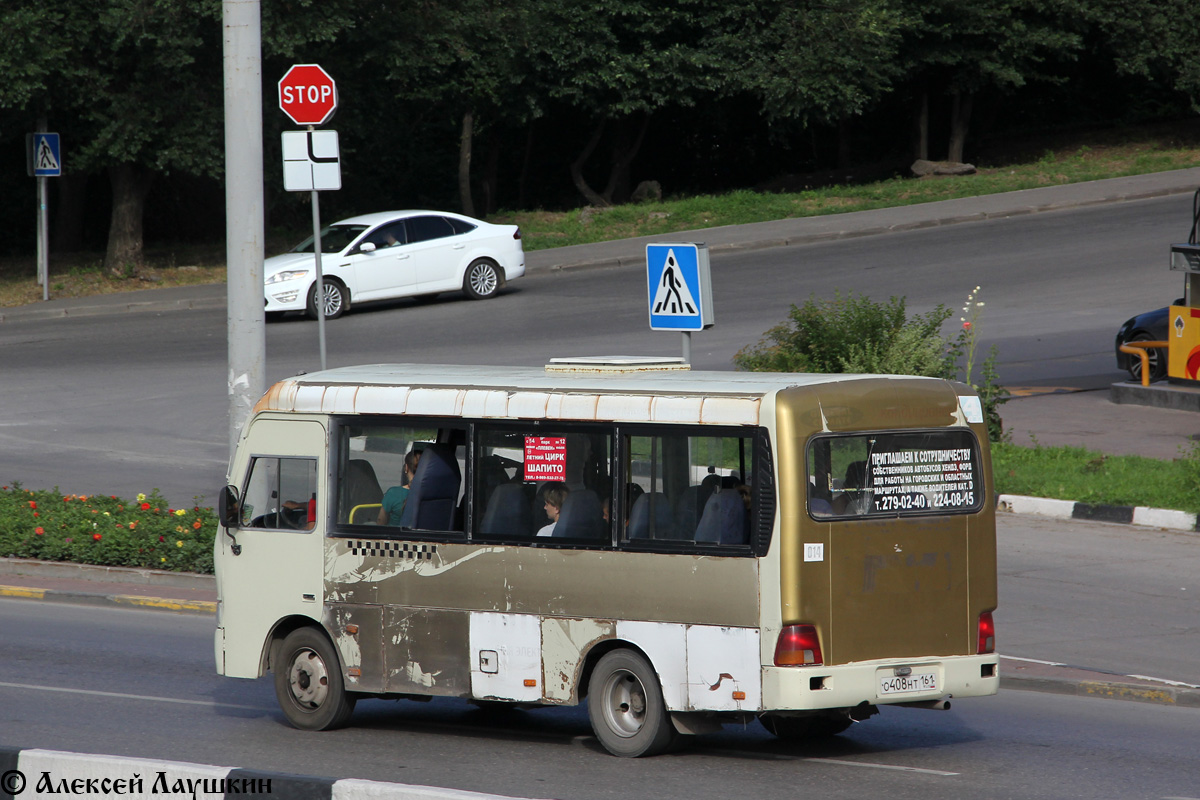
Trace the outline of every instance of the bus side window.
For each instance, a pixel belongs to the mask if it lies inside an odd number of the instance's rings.
[[[317,503],[317,464],[316,459],[267,457],[256,457],[253,461],[241,504],[241,527],[290,530],[311,530],[316,525]]]
[[[475,535],[546,543],[558,539],[598,543],[610,543],[610,525],[604,511],[611,502],[611,466],[612,436],[604,432],[569,430],[484,429],[479,432],[474,465],[475,507]]]

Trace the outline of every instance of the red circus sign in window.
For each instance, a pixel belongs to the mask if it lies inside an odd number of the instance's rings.
[[[542,437],[526,436],[525,441],[524,466],[524,481],[529,482],[554,481],[566,481],[566,437]]]

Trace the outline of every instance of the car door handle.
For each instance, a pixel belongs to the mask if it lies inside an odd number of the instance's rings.
[[[456,244],[452,246],[453,249],[458,250],[465,248],[465,244]]]
[[[410,258],[410,255],[406,253],[402,254],[398,254],[396,257],[397,260],[404,260]]]

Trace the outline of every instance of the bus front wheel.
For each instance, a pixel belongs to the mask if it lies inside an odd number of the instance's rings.
[[[343,726],[349,720],[357,699],[346,691],[337,655],[328,639],[319,631],[307,627],[295,630],[285,638],[279,649],[277,663],[273,666],[276,695],[286,718],[294,727],[305,730],[328,730]]]
[[[640,653],[620,648],[601,657],[591,675],[588,690],[588,714],[593,729],[602,746],[615,756],[634,757],[655,755],[669,749],[675,737],[675,730],[665,706],[657,675],[647,660]]]

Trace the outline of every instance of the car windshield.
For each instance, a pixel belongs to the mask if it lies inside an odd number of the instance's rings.
[[[354,240],[366,230],[366,225],[340,225],[336,224],[324,228],[321,233],[321,253],[336,253],[340,252],[350,245]],[[313,237],[310,236],[291,250],[292,253],[313,253]]]

